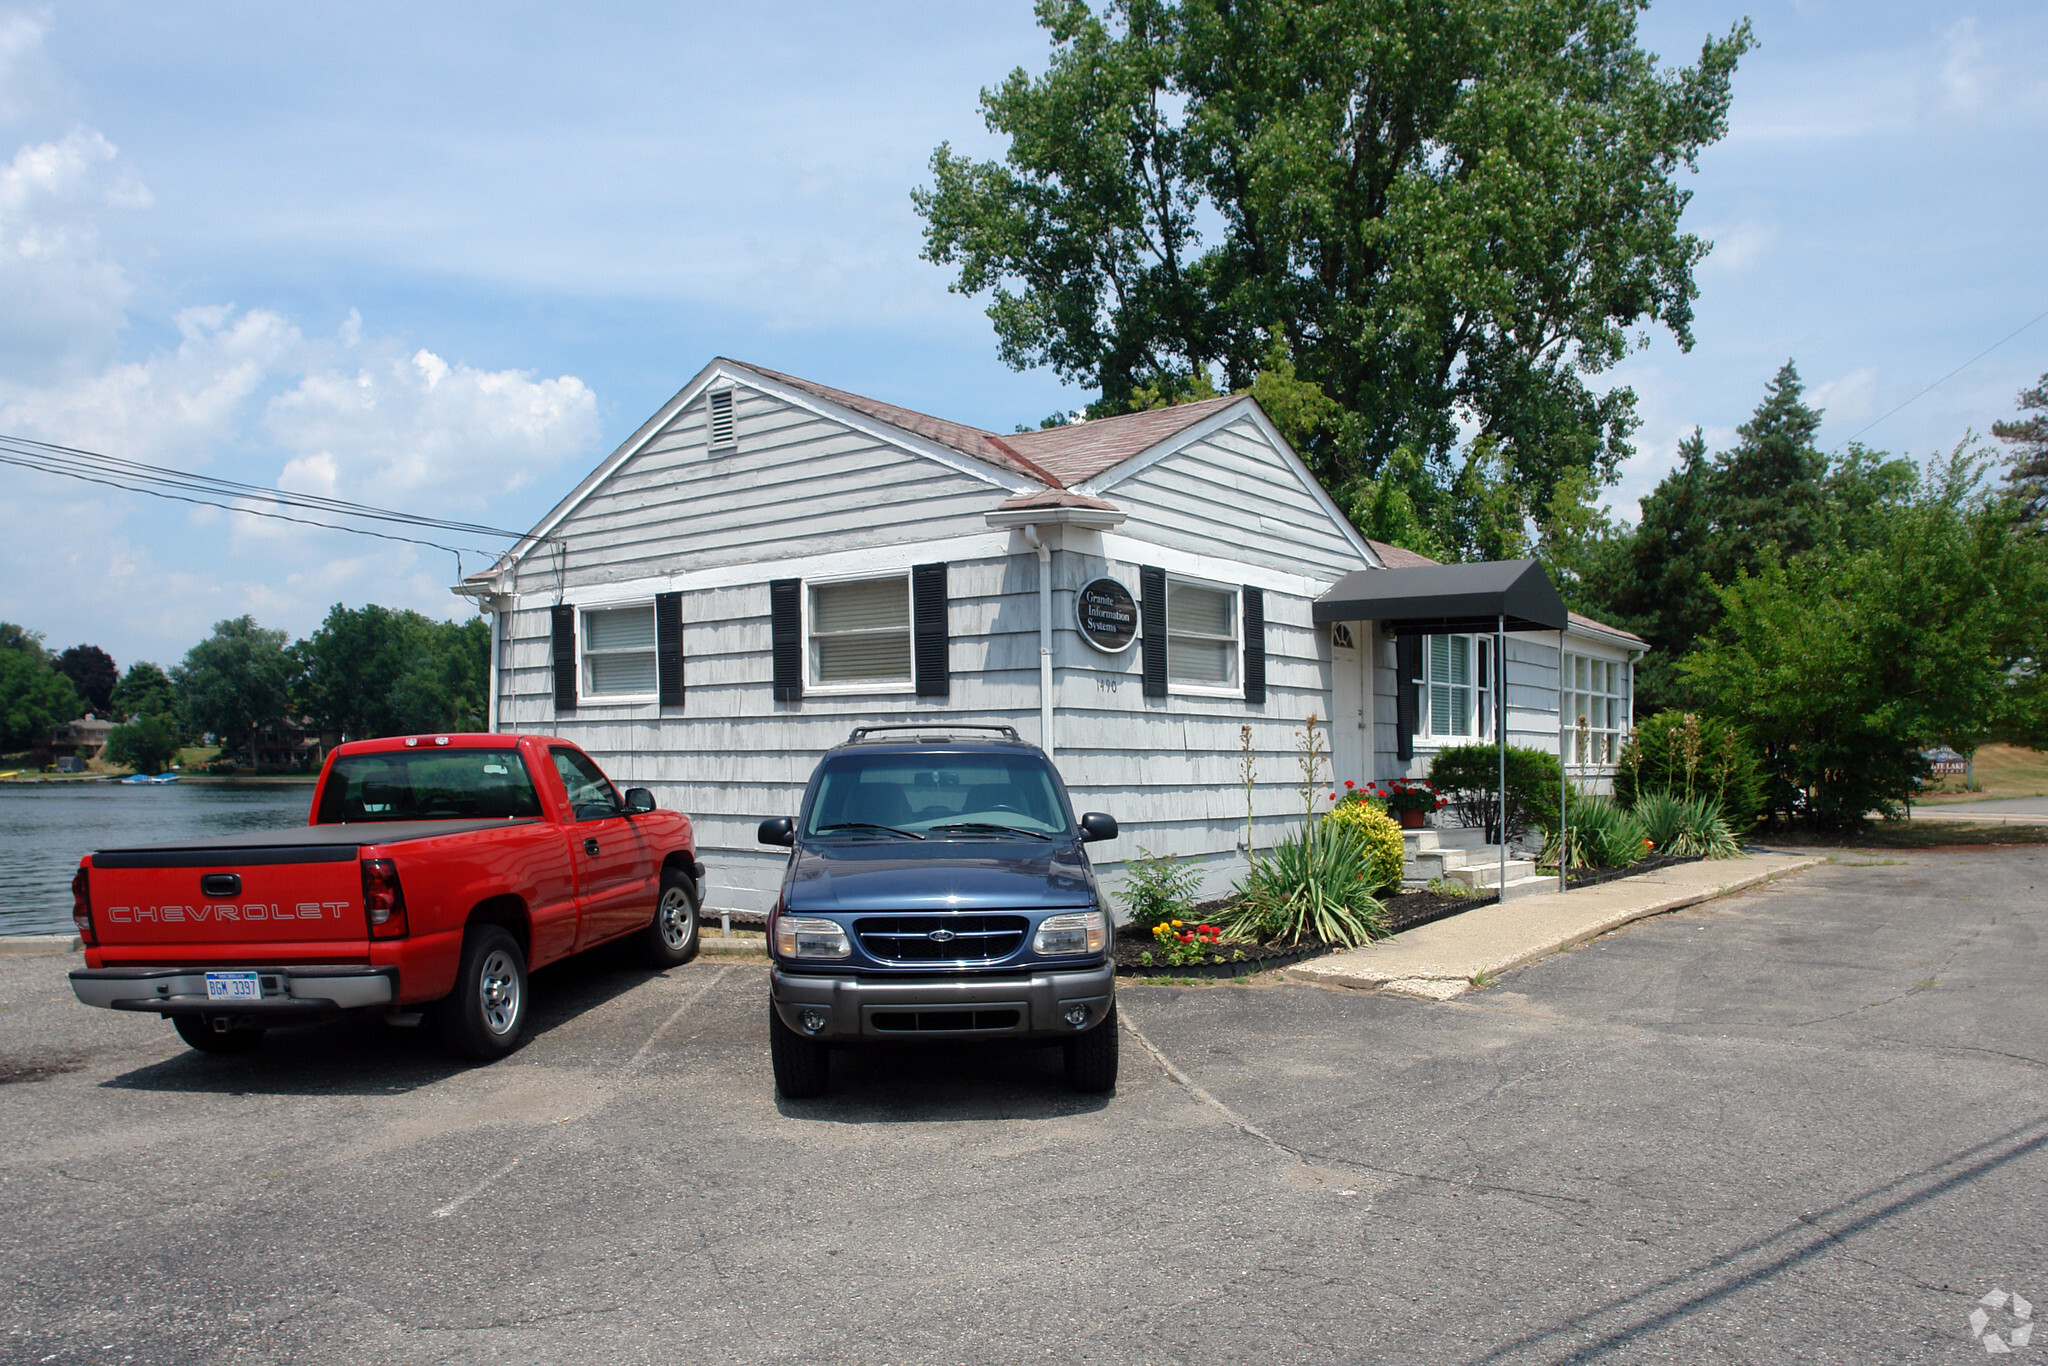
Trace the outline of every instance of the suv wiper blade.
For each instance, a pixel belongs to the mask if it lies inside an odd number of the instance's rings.
[[[985,822],[954,822],[927,827],[932,831],[993,831],[1021,835],[1044,841],[1053,839],[1053,835],[1009,825]]]
[[[900,836],[916,840],[924,840],[925,836],[917,832],[884,824],[864,822],[845,822],[820,827],[814,833],[820,834],[838,831],[859,830],[883,831]]]

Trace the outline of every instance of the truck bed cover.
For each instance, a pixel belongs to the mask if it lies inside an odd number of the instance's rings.
[[[349,861],[362,846],[391,844],[470,831],[539,823],[531,817],[511,818],[471,818],[332,824],[244,832],[203,839],[98,850],[92,856],[92,868],[200,867]]]

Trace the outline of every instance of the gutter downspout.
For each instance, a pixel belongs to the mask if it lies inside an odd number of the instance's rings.
[[[490,615],[490,654],[488,676],[487,719],[487,732],[496,734],[499,729],[500,703],[500,664],[502,649],[502,625],[504,613],[494,601]]]
[[[1051,549],[1042,538],[1037,525],[1025,525],[1021,529],[1027,541],[1035,550],[1038,562],[1040,656],[1040,746],[1050,758],[1054,754],[1053,631],[1053,615],[1051,584]]]

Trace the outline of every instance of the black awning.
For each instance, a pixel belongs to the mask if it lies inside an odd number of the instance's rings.
[[[1375,621],[1401,632],[1492,632],[1503,616],[1507,631],[1561,631],[1568,625],[1568,609],[1536,560],[1516,560],[1355,571],[1342,578],[1315,602],[1312,619],[1318,624],[1353,621]]]

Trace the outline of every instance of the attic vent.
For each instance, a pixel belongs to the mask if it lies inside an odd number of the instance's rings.
[[[712,450],[728,450],[736,447],[736,433],[734,411],[734,396],[732,390],[719,390],[709,394],[709,445]]]

